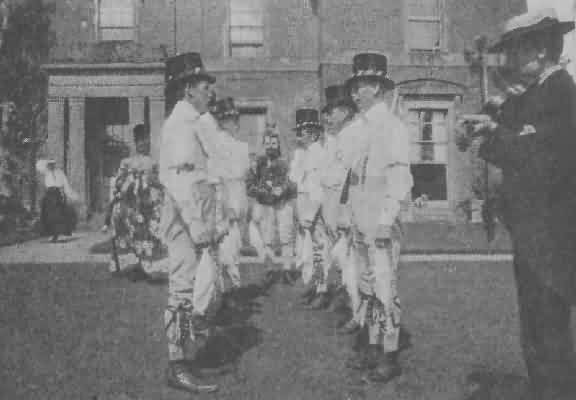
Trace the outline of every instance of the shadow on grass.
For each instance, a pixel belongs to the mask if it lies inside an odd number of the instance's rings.
[[[90,248],[89,250],[90,254],[110,254],[112,251],[112,239],[108,239],[103,242],[97,243]]]
[[[473,372],[467,376],[467,395],[464,400],[532,400],[536,398],[529,391],[527,379],[521,376],[507,373],[502,373],[485,370],[482,370]]]
[[[215,332],[207,341],[205,346],[197,355],[196,359],[200,366],[206,368],[217,368],[228,365],[237,365],[243,354],[262,343],[262,330],[255,326],[251,319],[254,315],[261,313],[261,305],[257,300],[266,294],[263,287],[257,284],[251,284],[240,288],[226,295],[224,299],[224,305],[217,313],[212,320]]]

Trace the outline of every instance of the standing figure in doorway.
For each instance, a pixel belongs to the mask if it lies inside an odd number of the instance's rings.
[[[79,200],[79,195],[72,189],[65,174],[61,169],[57,168],[55,160],[51,159],[49,160],[39,160],[37,163],[37,171],[44,175],[44,181],[45,193],[41,202],[41,211],[40,220],[43,233],[51,237],[51,242],[57,242],[61,235],[70,236],[76,227],[77,219],[77,215],[72,203]]]

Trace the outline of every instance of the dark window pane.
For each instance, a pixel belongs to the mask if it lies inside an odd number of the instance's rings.
[[[423,127],[422,132],[422,136],[421,140],[424,141],[433,141],[432,126],[431,124],[425,124]]]
[[[421,161],[434,161],[435,157],[434,156],[434,145],[432,144],[421,144]]]
[[[430,164],[416,164],[411,166],[411,170],[414,180],[414,185],[412,191],[412,198],[415,199],[421,195],[426,194],[430,200],[447,200],[446,165]]]

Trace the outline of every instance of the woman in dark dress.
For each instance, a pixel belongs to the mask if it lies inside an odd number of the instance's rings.
[[[51,242],[57,242],[60,235],[70,236],[76,227],[77,217],[74,209],[72,203],[78,200],[78,196],[75,191],[71,188],[63,171],[57,168],[54,160],[48,160],[44,162],[39,162],[38,169],[44,176],[45,193],[41,203],[41,222],[42,232],[51,237]]]

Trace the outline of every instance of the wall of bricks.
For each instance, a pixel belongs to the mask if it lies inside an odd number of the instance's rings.
[[[310,9],[309,0],[265,0],[265,56],[258,59],[235,59],[228,56],[228,0],[136,0],[138,25],[136,42],[128,43],[98,43],[95,24],[96,2],[91,0],[55,1],[57,9],[53,19],[53,29],[57,35],[57,44],[52,53],[52,63],[78,63],[83,64],[160,62],[175,52],[197,51],[201,53],[208,69],[216,75],[218,95],[248,100],[256,99],[271,106],[269,119],[277,122],[282,133],[284,146],[290,148],[293,143],[294,112],[296,108],[321,106],[322,88],[330,84],[343,82],[351,73],[351,61],[354,54],[363,51],[378,51],[389,55],[389,74],[397,82],[424,95],[438,95],[454,100],[455,114],[475,112],[480,108],[479,76],[471,73],[463,57],[464,48],[473,46],[474,37],[483,33],[494,39],[505,20],[526,10],[525,0],[484,0],[480,1],[446,0],[445,42],[439,53],[433,56],[412,54],[407,50],[407,0],[319,0],[321,20]],[[450,149],[450,187],[455,198],[464,199],[470,195],[470,181],[474,167],[465,153],[460,153],[452,143]],[[420,79],[429,80],[420,86],[409,83]],[[115,72],[101,72],[104,81]],[[73,80],[76,73],[72,70],[65,73]],[[49,121],[49,125],[57,126],[59,121]],[[177,12],[174,20],[174,5]],[[131,90],[139,91],[136,85]]]

